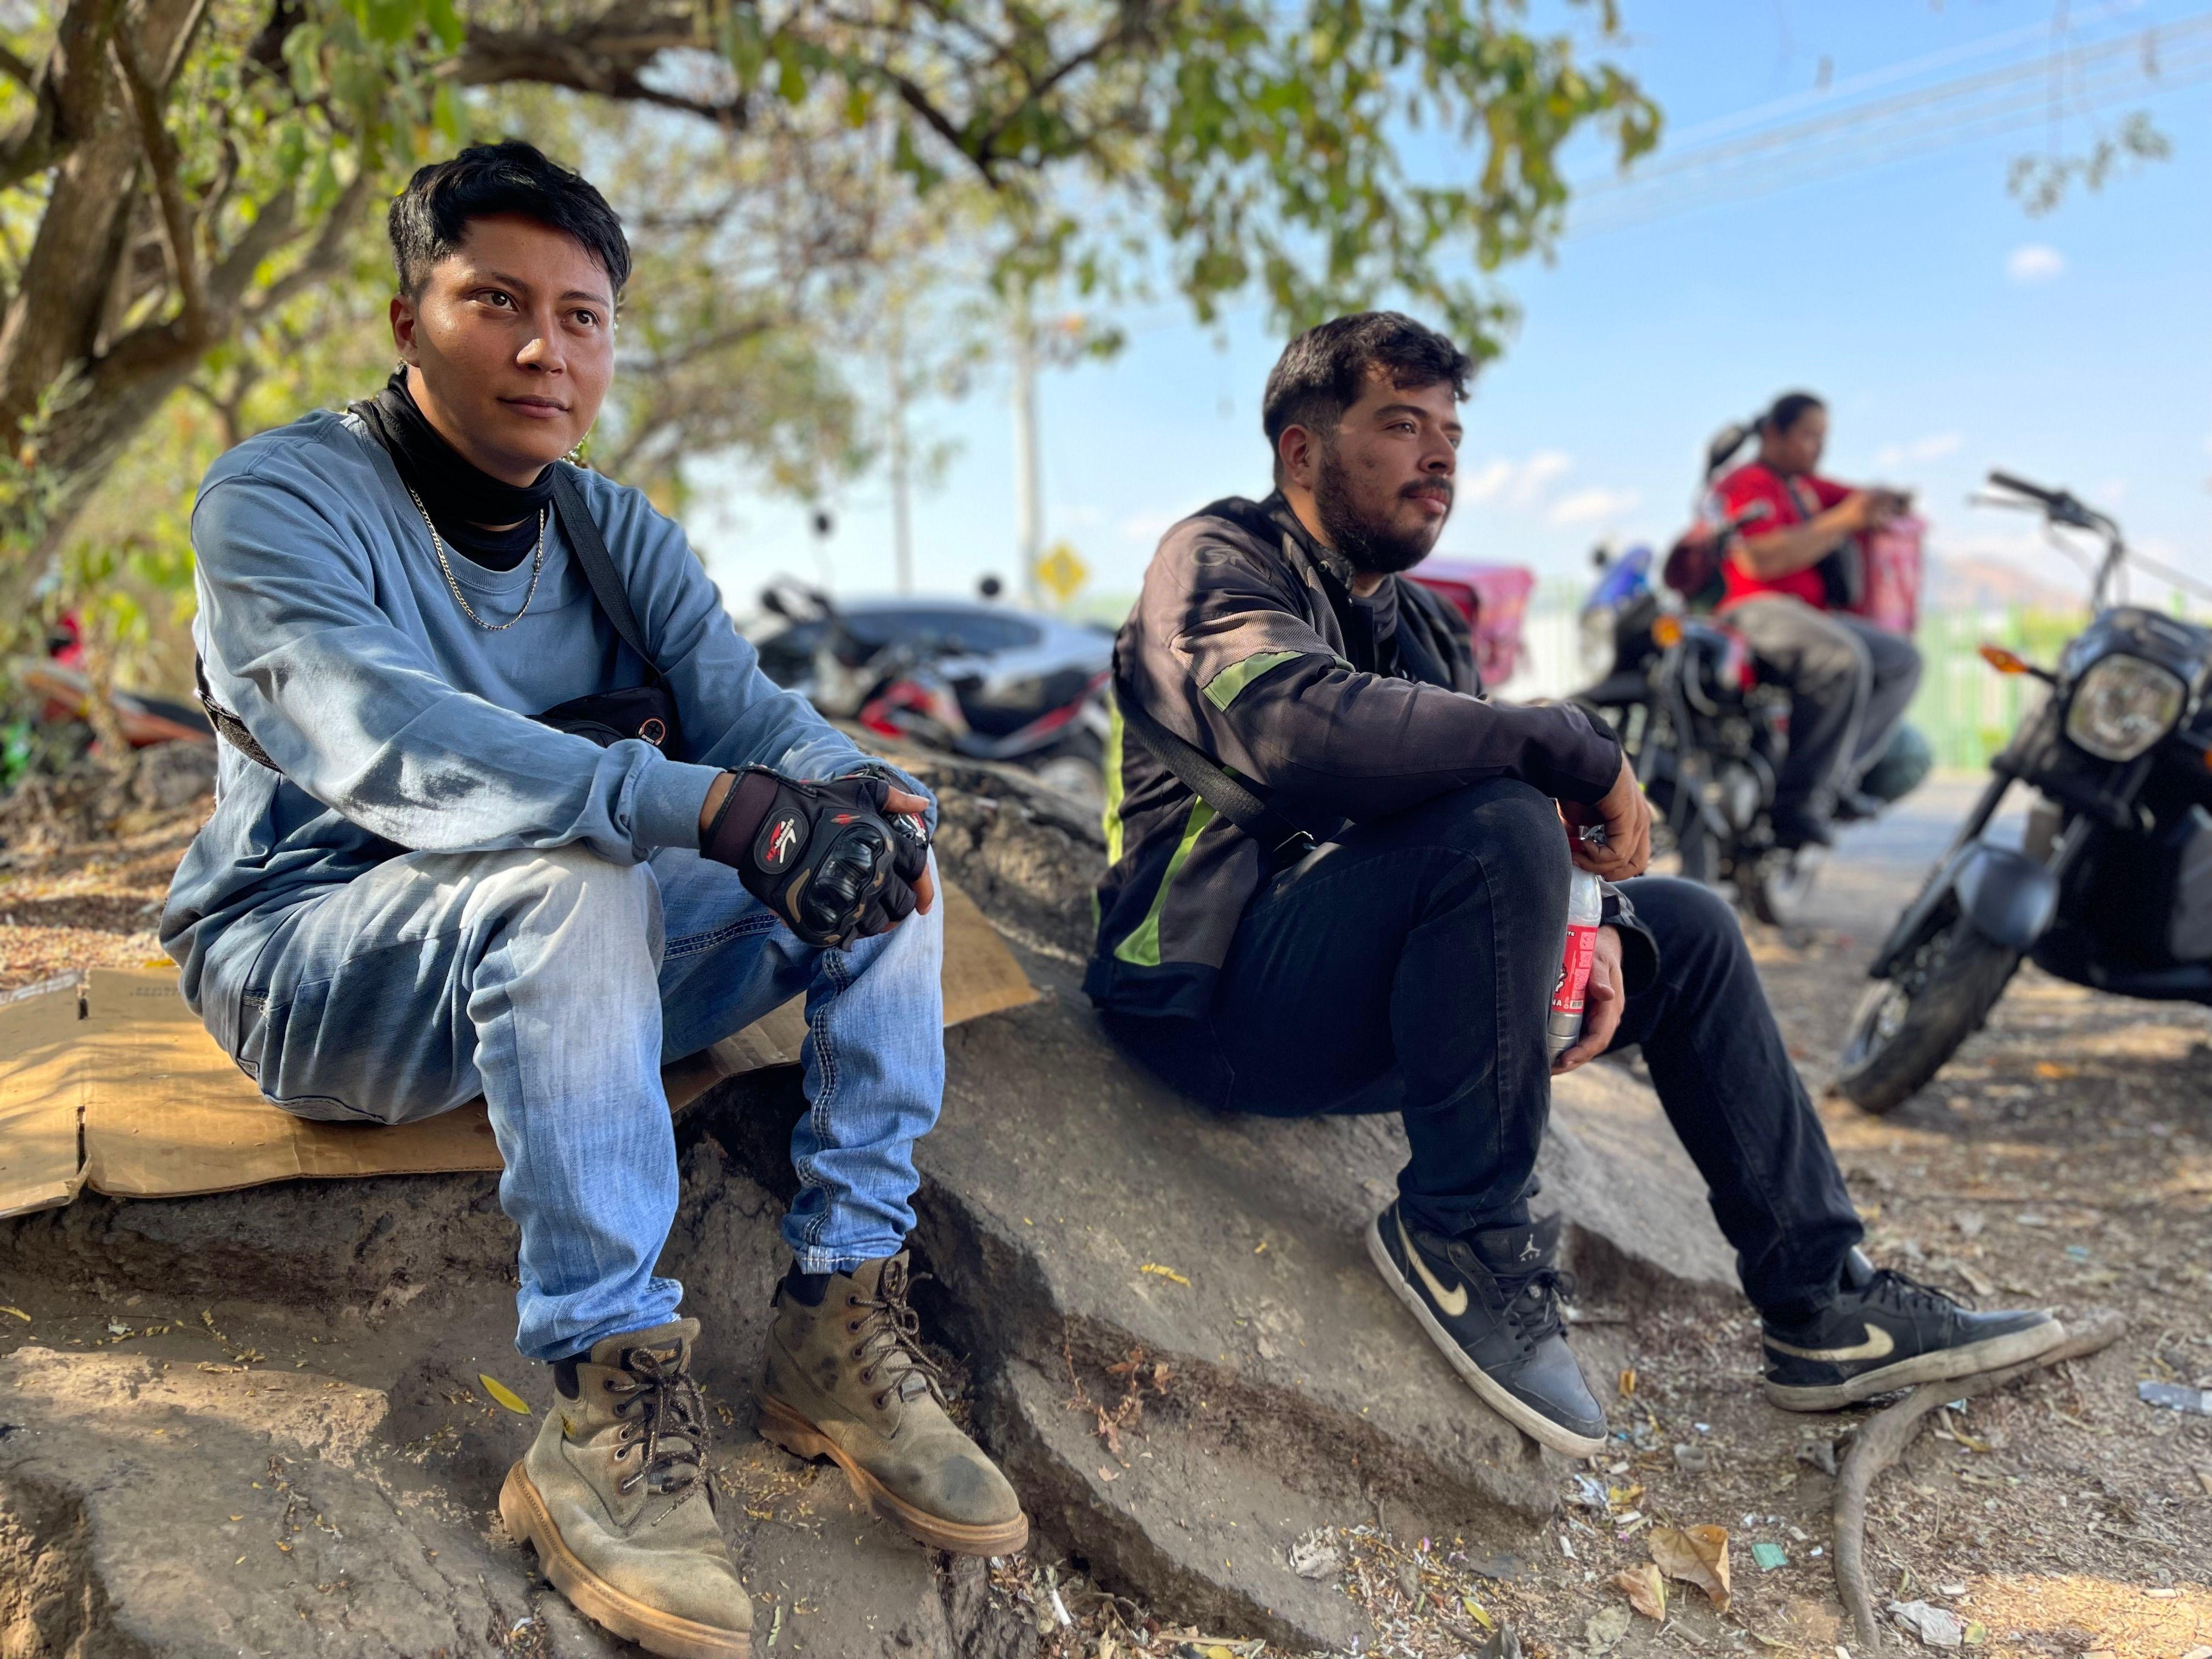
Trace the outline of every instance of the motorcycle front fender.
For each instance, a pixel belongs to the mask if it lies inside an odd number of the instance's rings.
[[[1962,910],[1976,929],[1996,945],[2025,952],[2048,930],[2056,915],[2059,895],[2058,878],[2051,870],[2020,851],[1978,841],[1966,848],[1955,882]]]
[[[2059,893],[2057,873],[2020,851],[1978,839],[1957,849],[1895,924],[1869,971],[1874,978],[1887,978],[1924,938],[1937,913],[1952,899],[1974,927],[1993,943],[2025,952],[2047,931],[2055,917]]]

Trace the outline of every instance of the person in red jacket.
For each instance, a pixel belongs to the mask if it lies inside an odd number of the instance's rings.
[[[1781,396],[1753,425],[1759,445],[1755,459],[1727,473],[1713,487],[1716,516],[1729,519],[1759,503],[1769,514],[1733,546],[1724,566],[1726,620],[1744,635],[1759,662],[1791,690],[1790,744],[1771,815],[1778,842],[1788,848],[1829,844],[1835,808],[1890,742],[1918,684],[1922,660],[1911,641],[1841,609],[1850,594],[1854,539],[1905,510],[1905,497],[1883,489],[1854,489],[1816,473],[1827,434],[1827,410],[1819,398],[1801,391]],[[1717,441],[1709,458],[1709,475],[1723,466],[1750,434],[1733,428]]]

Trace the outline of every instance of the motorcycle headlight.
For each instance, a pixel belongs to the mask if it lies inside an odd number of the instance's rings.
[[[2184,683],[2172,672],[2139,657],[2123,653],[2105,657],[2084,673],[2073,691],[2063,728],[2068,739],[2093,756],[2114,763],[2124,763],[2140,757],[2176,725],[2187,695]]]
[[[1580,621],[1579,650],[1585,675],[1594,678],[1610,672],[1614,662],[1616,611],[1613,605],[1600,605],[1584,611]]]

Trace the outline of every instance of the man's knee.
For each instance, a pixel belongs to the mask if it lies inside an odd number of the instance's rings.
[[[1468,785],[1437,798],[1425,810],[1447,843],[1467,854],[1496,876],[1515,884],[1526,883],[1534,892],[1565,894],[1571,868],[1567,840],[1555,800],[1519,780],[1495,779]]]
[[[468,856],[466,878],[473,887],[471,908],[486,921],[528,915],[555,929],[603,932],[619,936],[635,930],[646,936],[656,955],[660,946],[661,917],[659,889],[649,863],[623,863],[598,854],[579,842],[555,848],[501,851]]]
[[[1865,642],[1849,629],[1828,624],[1801,651],[1792,679],[1796,691],[1824,700],[1864,699],[1874,683],[1874,659]]]

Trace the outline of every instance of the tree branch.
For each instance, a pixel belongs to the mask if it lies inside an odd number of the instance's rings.
[[[197,338],[205,337],[210,321],[201,275],[192,243],[193,217],[184,199],[178,175],[178,155],[174,141],[163,122],[160,95],[136,60],[135,49],[118,35],[110,39],[110,51],[125,84],[137,122],[141,145],[149,165],[170,258],[171,271],[181,300],[181,318],[186,335]]]
[[[31,64],[9,48],[0,44],[0,71],[27,90],[35,94],[37,90],[37,72]]]
[[[702,100],[649,86],[640,77],[663,52],[696,47],[699,38],[694,14],[689,7],[664,7],[638,15],[609,14],[558,30],[503,30],[472,26],[460,52],[440,72],[461,86],[527,82],[558,86],[623,100],[651,103],[725,124],[744,125],[747,107],[741,90],[726,100]]]
[[[291,270],[269,283],[246,313],[252,319],[267,315],[311,285],[331,274],[343,264],[347,240],[359,228],[359,215],[368,193],[369,176],[363,171],[349,185],[326,218],[315,240]]]

